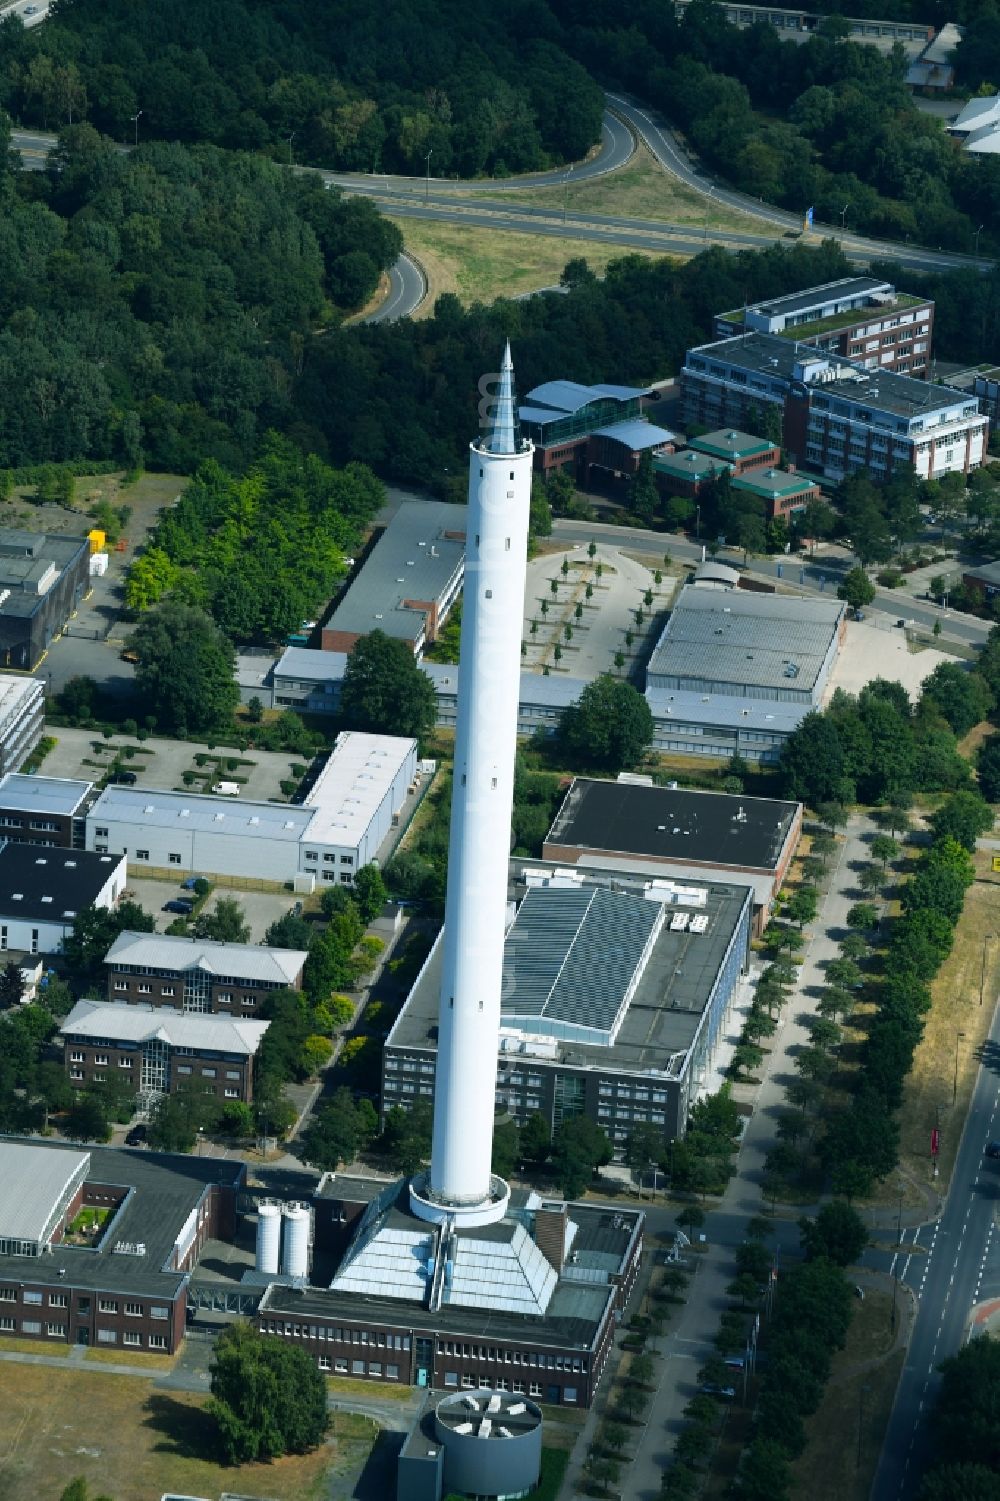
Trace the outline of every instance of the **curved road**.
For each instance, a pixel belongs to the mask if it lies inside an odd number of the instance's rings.
[[[802,216],[773,207],[710,179],[688,155],[669,126],[653,113],[623,96],[608,94],[608,99],[614,108],[632,127],[665,171],[705,197],[750,214],[785,232],[802,230]],[[922,271],[977,267],[985,272],[993,268],[991,260],[868,238],[843,231],[837,227],[816,224],[815,231],[839,242],[851,259],[890,259]]]
[[[326,182],[347,192],[369,196],[398,218],[413,217],[452,223],[474,223],[495,229],[572,240],[586,240],[662,254],[696,255],[710,241],[730,249],[760,248],[802,228],[800,218],[710,180],[695,165],[667,125],[625,96],[607,95],[612,108],[605,113],[600,150],[589,160],[553,171],[494,181],[492,186],[505,191],[542,186],[566,186],[615,171],[630,159],[640,138],[663,170],[705,198],[706,220],[702,227],[604,215],[570,213],[565,199],[562,211],[530,205],[519,206],[481,196],[487,186],[483,180],[457,181],[351,174],[316,169]],[[825,226],[820,231],[839,242],[849,260],[863,266],[883,257],[922,272],[974,267],[990,270],[991,261],[867,238]],[[394,266],[388,302],[365,321],[383,321],[409,316],[422,299],[427,289],[412,261]],[[761,233],[715,230],[707,222],[709,204],[716,201],[753,216],[761,224]],[[11,139],[29,168],[42,169],[55,138],[37,132],[14,132]],[[474,201],[462,200],[465,194],[476,194]]]
[[[367,324],[391,322],[411,316],[426,296],[427,284],[425,276],[419,265],[404,251],[389,270],[390,289],[387,296],[377,309],[360,321]]]
[[[378,174],[365,174],[323,171],[324,179],[348,191],[364,191],[367,184],[372,192],[414,194],[445,187],[451,192],[483,192],[486,188],[505,191],[572,184],[600,177],[616,170],[628,162],[636,150],[636,136],[631,125],[617,113],[606,110],[603,118],[601,144],[595,153],[582,161],[554,169],[507,178],[458,179]]]

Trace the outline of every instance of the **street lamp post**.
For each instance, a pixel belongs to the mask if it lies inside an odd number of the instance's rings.
[[[846,214],[850,206],[850,201],[843,206],[843,207],[840,213],[842,224],[842,232],[846,232]]]
[[[706,196],[706,206],[703,234],[703,238],[707,243],[708,223],[711,200],[714,193],[714,187],[708,189]]]
[[[134,126],[134,144],[137,148],[138,140],[138,121],[144,111],[140,108],[130,119]]]
[[[293,131],[287,139],[288,149],[289,156],[288,154],[289,165],[292,165],[293,159],[292,145],[297,132]]]
[[[859,1389],[857,1459],[856,1466],[860,1471],[862,1458],[863,1419],[864,1413],[864,1399],[871,1389],[869,1385],[865,1384]]]
[[[700,504],[696,504],[696,542],[700,540]]]
[[[567,223],[568,195],[568,186],[570,175],[568,170],[563,179],[563,223]]]
[[[978,260],[979,254],[979,241],[980,235],[985,225],[980,224],[975,232],[975,255]]]
[[[979,1001],[981,1007],[984,1003],[984,996],[986,972],[986,966],[988,938],[985,938],[983,944]]]
[[[433,148],[431,148],[426,155],[425,160],[426,169],[425,186],[425,205],[429,200],[429,165],[431,157],[433,154]]]
[[[957,1099],[958,1068],[959,1056],[959,1044],[965,1037],[965,1032],[959,1031],[956,1036],[953,1087],[953,1105]]]

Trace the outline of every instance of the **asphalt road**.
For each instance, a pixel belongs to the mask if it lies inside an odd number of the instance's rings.
[[[553,536],[572,544],[583,545],[593,540],[659,559],[666,553],[694,564],[701,559],[701,545],[675,534],[619,527],[612,524],[557,520],[553,523]],[[893,620],[904,618],[908,624],[932,631],[935,621],[941,621],[942,635],[973,645],[984,644],[991,628],[989,623],[892,590],[877,590],[873,603],[866,610],[881,612]],[[853,558],[824,555],[823,560],[810,560],[799,556],[782,558],[754,558],[750,570],[754,575],[773,578],[810,591],[835,594],[838,583],[856,562]],[[720,552],[720,559],[732,565],[741,561],[741,549],[728,549]]]
[[[607,95],[613,107],[629,123],[664,169],[694,190],[721,203],[754,215],[781,230],[783,234],[802,230],[802,216],[764,205],[761,201],[712,181],[688,155],[670,128],[653,112],[639,106],[625,96]],[[813,225],[815,234],[838,240],[849,259],[862,262],[890,258],[915,270],[936,271],[978,266],[983,272],[992,269],[992,261],[895,242],[871,239],[846,232],[839,226]]]
[[[600,147],[585,160],[564,167],[507,178],[458,180],[394,175],[323,172],[325,179],[352,191],[359,191],[365,183],[379,183],[386,192],[413,193],[431,191],[446,185],[450,191],[482,192],[486,187],[505,191],[570,184],[600,177],[626,164],[635,152],[636,140],[633,130],[618,114],[607,110],[604,115]]]
[[[14,0],[13,4],[0,8],[0,20],[4,20],[13,15],[19,15],[26,29],[36,26],[46,19],[49,11],[49,0]],[[30,9],[33,14],[27,14]]]
[[[477,196],[474,202],[461,202],[462,193],[483,194],[484,180],[455,182],[432,179],[336,173],[318,169],[324,180],[346,192],[370,196],[395,215],[453,223],[474,223],[496,229],[573,240],[584,240],[665,254],[696,255],[709,241],[730,248],[760,248],[801,229],[801,218],[713,182],[691,160],[668,127],[653,114],[621,96],[607,96],[615,112],[606,112],[600,149],[591,159],[564,169],[493,181],[492,186],[506,190],[573,183],[603,175],[628,162],[640,137],[664,170],[704,197],[707,207],[714,200],[755,216],[762,226],[761,233],[724,231],[647,220],[562,212],[528,205],[518,206]],[[838,240],[848,258],[860,266],[885,257],[917,270],[932,271],[977,265],[986,270],[991,262],[852,235],[836,228],[816,226],[818,231]],[[41,169],[54,138],[37,132],[14,131],[11,139],[29,168]],[[402,294],[392,318],[412,310]]]
[[[905,1276],[919,1291],[919,1304],[906,1361],[897,1390],[871,1495],[879,1501],[909,1501],[917,1492],[923,1468],[933,1455],[933,1426],[929,1415],[940,1385],[939,1362],[958,1351],[968,1338],[971,1312],[980,1299],[1000,1292],[1000,1240],[995,1231],[995,1217],[1000,1199],[1000,1161],[984,1159],[986,1141],[1000,1137],[1000,1009],[998,1005],[984,1051],[944,1211],[936,1224],[922,1227],[914,1236],[926,1250],[926,1256],[913,1258]]]
[[[393,322],[411,316],[427,294],[427,283],[422,268],[408,255],[403,252],[389,271],[390,290],[388,295],[376,310],[361,321],[368,323]]]

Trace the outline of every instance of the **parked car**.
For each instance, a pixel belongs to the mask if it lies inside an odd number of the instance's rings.
[[[110,780],[115,784],[131,786],[136,784],[137,780],[137,774],[129,770],[122,770],[113,774]]]
[[[139,657],[136,651],[129,649],[124,649],[119,654],[122,661],[133,663],[139,663]]]
[[[125,1139],[126,1146],[140,1146],[146,1143],[148,1135],[148,1130],[146,1125],[141,1123],[132,1127],[127,1133]]]
[[[1000,1141],[990,1141],[985,1150],[985,1154],[987,1158],[1000,1159]]]
[[[736,1395],[735,1387],[723,1386],[717,1385],[713,1383],[704,1383],[700,1388],[701,1393],[708,1395],[722,1397],[726,1399],[733,1399]]]
[[[185,879],[181,884],[181,889],[191,891],[195,890],[198,882],[202,877],[194,875]]]
[[[166,902],[163,906],[161,910],[167,912],[188,916],[193,912],[194,903],[186,899],[173,899]]]

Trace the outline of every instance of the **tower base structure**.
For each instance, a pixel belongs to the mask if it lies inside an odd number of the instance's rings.
[[[439,1199],[430,1190],[428,1174],[422,1173],[409,1182],[409,1204],[411,1213],[422,1221],[443,1226],[448,1224],[457,1231],[495,1224],[506,1216],[510,1200],[510,1189],[506,1181],[496,1175],[490,1175],[490,1198],[469,1204],[457,1204]]]

